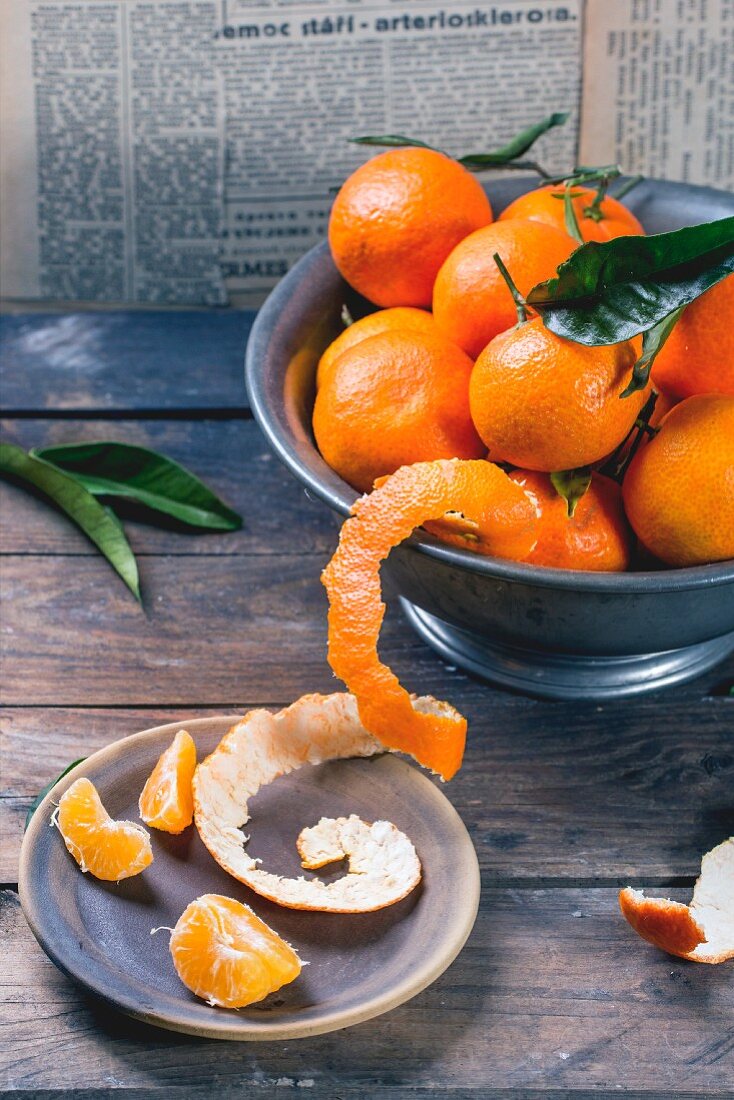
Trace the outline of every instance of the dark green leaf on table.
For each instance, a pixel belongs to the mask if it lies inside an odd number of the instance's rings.
[[[634,365],[631,380],[621,396],[626,397],[646,387],[654,361],[683,312],[684,307],[680,307],[657,324],[643,334],[642,353]]]
[[[119,497],[134,500],[190,526],[212,530],[232,531],[241,528],[242,519],[194,475],[178,463],[147,448],[115,442],[91,442],[49,447],[32,453],[70,474],[95,496]]]
[[[690,303],[734,270],[734,216],[720,220],[649,236],[623,236],[605,243],[589,242],[580,247],[558,269],[557,276],[534,287],[527,297],[528,303],[541,314],[546,327],[558,335],[589,346],[615,343],[629,339],[658,325],[675,311]]]
[[[567,513],[569,518],[573,517],[578,503],[581,498],[587,491],[591,483],[591,471],[589,467],[582,467],[575,469],[551,473],[550,477],[555,490],[567,502]]]
[[[32,486],[41,491],[75,522],[102,553],[136,597],[140,601],[139,581],[136,561],[119,520],[92,495],[78,480],[35,455],[27,453],[15,445],[3,443],[0,447],[0,473]]]
[[[28,829],[31,819],[43,800],[56,784],[74,768],[79,764],[83,762],[86,758],[79,758],[70,764],[55,778],[48,783],[38,794],[29,808],[25,819],[24,828],[24,833]]]

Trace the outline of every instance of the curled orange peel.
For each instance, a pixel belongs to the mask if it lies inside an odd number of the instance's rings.
[[[627,887],[620,892],[619,900],[622,913],[633,928],[642,938],[668,953],[693,961],[714,964],[734,958],[734,836],[719,845],[703,856],[700,875],[695,885],[690,905],[663,898],[646,898],[641,891]]]
[[[427,697],[413,698],[377,654],[377,644],[385,610],[381,597],[379,567],[391,550],[427,521],[442,521],[447,514],[461,514],[472,537],[465,545],[470,551],[478,546],[501,557],[523,558],[534,546],[537,521],[535,509],[523,490],[499,467],[487,461],[451,459],[405,465],[381,481],[373,491],[357,500],[342,528],[338,548],[321,576],[329,597],[329,664],[356,697],[361,723],[389,749],[405,752],[448,781],[461,766],[467,727],[466,719],[449,704]]]

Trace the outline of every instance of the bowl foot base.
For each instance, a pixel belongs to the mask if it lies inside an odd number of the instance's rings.
[[[423,640],[449,662],[486,680],[523,693],[546,698],[600,700],[640,694],[689,680],[701,674],[734,652],[734,632],[709,641],[666,652],[625,656],[587,656],[526,649],[491,640],[487,637],[451,626],[401,597],[400,603],[409,622]]]

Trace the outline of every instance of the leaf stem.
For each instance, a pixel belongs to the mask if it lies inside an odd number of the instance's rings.
[[[644,179],[644,175],[636,175],[623,183],[612,192],[612,197],[619,201],[623,198]]]
[[[524,324],[528,319],[527,303],[517,288],[509,272],[498,253],[493,254],[494,261],[499,269],[500,273],[508,288],[511,294],[517,310],[518,321],[518,325]]]
[[[573,202],[570,183],[566,183],[564,194],[564,218],[566,230],[580,245],[584,245],[584,239],[579,227]]]

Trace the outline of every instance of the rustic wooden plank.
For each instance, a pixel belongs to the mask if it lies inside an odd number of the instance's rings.
[[[487,883],[543,881],[565,883],[666,884],[696,877],[702,853],[734,831],[730,786],[734,763],[731,741],[734,701],[722,697],[690,698],[676,691],[635,701],[610,704],[548,703],[503,693],[453,672],[426,652],[417,660],[421,642],[406,636],[407,655],[398,653],[401,626],[390,613],[387,651],[399,657],[396,664],[413,670],[408,682],[416,686],[416,671],[423,668],[418,690],[432,689],[461,708],[469,720],[469,740],[464,767],[446,790],[470,830]],[[0,751],[3,761],[3,793],[0,799],[0,881],[15,882],[24,815],[38,790],[72,760],[88,754],[120,737],[157,724],[215,713],[237,713],[259,704],[281,705],[291,701],[307,686],[277,698],[262,688],[279,686],[262,679],[260,694],[234,695],[220,705],[204,708],[183,704],[168,708],[122,708],[8,707],[0,714]],[[331,691],[336,685],[322,667],[308,686]],[[247,662],[224,647],[231,660]]]
[[[136,421],[8,420],[0,421],[0,438],[26,448],[105,438],[150,447],[186,465],[243,516],[244,526],[239,532],[197,534],[180,528],[162,516],[140,522],[140,509],[124,509],[124,521],[133,549],[138,553],[211,554],[241,554],[287,552],[331,551],[336,544],[337,520],[325,505],[309,500],[298,483],[269,450],[255,421],[175,420]],[[0,553],[97,554],[96,549],[68,519],[48,506],[47,501],[0,479]]]
[[[314,1089],[303,1094],[336,1098],[344,1087],[372,1096],[373,1090],[409,1087],[438,1095],[464,1088],[484,1097],[489,1089],[536,1090],[649,1090],[655,1095],[730,1096],[734,1061],[734,993],[730,966],[704,967],[671,958],[636,939],[619,914],[615,890],[484,890],[479,920],[465,950],[446,974],[410,1003],[350,1031],[290,1043],[243,1044],[203,1041],[151,1029],[98,1005],[77,990],[45,958],[25,924],[15,893],[3,897],[0,979],[6,1088],[76,1088],[82,1079],[87,1088],[148,1089],[172,1087],[228,1089]]]
[[[244,349],[254,316],[254,311],[219,310],[162,312],[117,310],[76,313],[35,313],[0,316],[0,390],[4,412],[99,410],[112,413],[122,410],[161,410],[216,409],[227,412],[248,407],[243,376]]]

